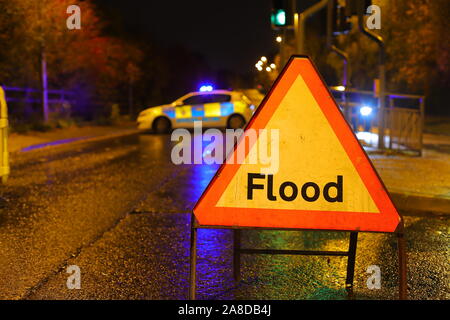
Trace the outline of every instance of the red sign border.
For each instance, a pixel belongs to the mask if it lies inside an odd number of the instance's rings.
[[[321,109],[361,178],[380,213],[298,210],[221,207],[215,207],[218,201],[239,168],[240,164],[222,164],[195,206],[193,212],[197,219],[200,227],[229,228],[301,229],[308,230],[354,231],[377,232],[394,232],[399,224],[401,219],[383,183],[366,153],[359,143],[357,138],[345,119],[317,69],[308,56],[298,55],[292,56],[248,124],[245,129],[263,129],[266,125],[297,77],[301,75]],[[271,225],[267,225],[266,220],[272,221]],[[235,152],[237,147],[241,140],[234,147]],[[341,219],[344,214],[346,219]]]

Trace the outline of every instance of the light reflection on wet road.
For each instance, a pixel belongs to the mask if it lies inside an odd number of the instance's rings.
[[[216,171],[217,166],[199,165],[174,166],[170,161],[171,137],[143,134],[115,140],[73,144],[52,149],[34,151],[13,157],[12,174],[9,184],[1,190],[6,202],[0,210],[0,298],[55,299],[183,299],[187,297],[188,278],[190,215],[191,209]],[[202,299],[346,299],[344,288],[346,257],[326,257],[247,255],[242,256],[242,281],[236,284],[232,277],[232,234],[231,230],[201,229],[199,233],[198,254],[198,297]],[[409,288],[411,297],[417,299],[448,298],[448,217],[406,217],[409,264]],[[359,235],[355,280],[355,297],[361,299],[396,298],[397,265],[395,236],[368,233]],[[260,231],[243,231],[243,247],[262,248],[332,250],[348,250],[348,234],[326,232]],[[366,268],[372,264],[379,265],[382,271],[382,290],[370,290],[366,288]],[[66,286],[66,266],[76,264],[82,271],[81,290],[69,290]]]

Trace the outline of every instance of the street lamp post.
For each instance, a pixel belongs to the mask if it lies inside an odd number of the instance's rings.
[[[282,36],[277,36],[276,38],[276,42],[279,43],[279,52],[280,60],[279,62],[280,66],[284,66],[284,59],[285,61],[284,54],[284,44],[285,38],[281,37]]]
[[[344,109],[344,113],[346,117],[348,122],[351,123],[352,112],[348,104],[346,91],[349,86],[350,73],[349,64],[349,55],[344,51],[336,47],[333,43],[333,23],[332,19],[333,1],[330,0],[328,3],[327,12],[327,47],[341,58],[342,58],[343,62],[342,86],[343,88],[342,93]]]
[[[364,13],[364,4],[360,1],[358,1],[358,25],[361,32],[379,45],[379,84],[378,107],[378,149],[385,149],[385,143],[384,139],[385,135],[385,126],[384,119],[386,87],[385,82],[385,60],[386,56],[385,51],[385,46],[383,38],[379,35],[375,33],[370,30],[365,26],[363,17]]]
[[[293,0],[292,3],[294,15],[294,24],[296,43],[296,54],[305,54],[305,38],[306,34],[305,30],[306,20],[311,16],[322,9],[328,4],[328,0],[322,0],[319,2],[306,9],[303,13],[297,13],[296,0]]]
[[[39,42],[40,48],[40,73],[41,95],[41,99],[44,123],[48,123],[49,119],[48,91],[48,83],[47,64],[45,46],[45,37],[43,29],[43,8],[41,3],[38,3],[38,6],[36,7],[37,13],[37,18],[39,22],[40,34]]]

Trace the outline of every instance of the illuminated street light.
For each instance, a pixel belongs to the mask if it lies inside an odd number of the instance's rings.
[[[281,36],[277,36],[276,38],[276,42],[281,43],[282,41],[282,37]]]
[[[269,63],[269,62],[266,56],[262,56],[259,61],[255,64],[256,69],[259,71],[261,71],[265,69],[268,72],[274,71],[276,68],[276,64],[274,63]]]
[[[360,112],[362,116],[366,116],[366,117],[370,115],[371,114],[373,109],[369,106],[363,106],[360,108]]]
[[[336,89],[337,91],[341,91],[341,92],[345,91],[345,86],[337,86]]]

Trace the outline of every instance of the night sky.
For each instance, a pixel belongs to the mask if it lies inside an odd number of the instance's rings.
[[[214,69],[228,69],[235,72],[244,73],[252,70],[255,64],[262,55],[269,55],[277,52],[277,44],[274,39],[275,34],[270,25],[271,0],[241,0],[213,1],[209,0],[171,1],[105,0],[96,0],[99,2],[110,7],[122,20],[123,25],[126,30],[136,30],[149,36],[149,41],[155,41],[167,47],[182,46],[192,52],[202,54]]]

